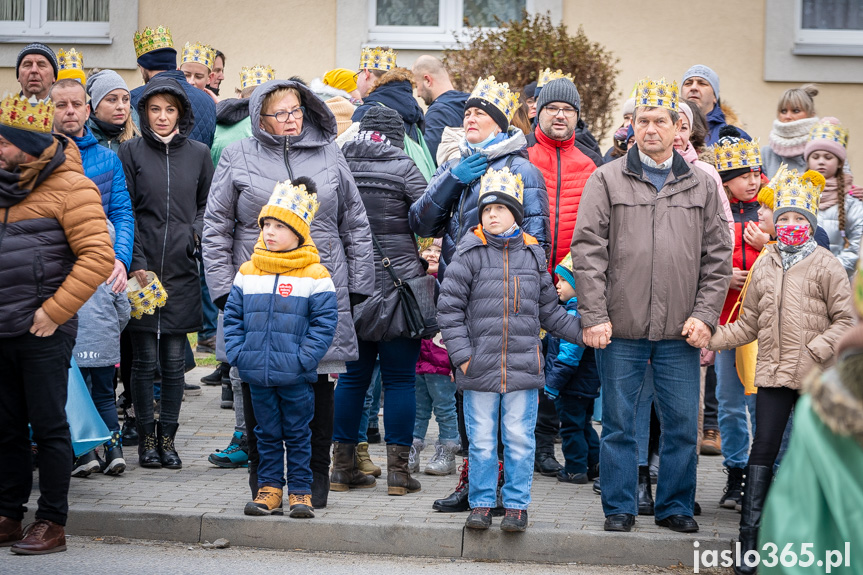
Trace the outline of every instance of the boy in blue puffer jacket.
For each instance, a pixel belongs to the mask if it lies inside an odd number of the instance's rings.
[[[283,499],[285,456],[287,460],[290,517],[314,518],[311,500],[311,433],[309,425],[314,413],[314,397],[312,382],[317,380],[317,367],[332,342],[338,321],[338,308],[334,285],[327,270],[320,263],[320,257],[310,235],[310,225],[318,207],[314,182],[304,177],[290,182],[277,183],[271,197],[260,213],[259,222],[262,231],[250,260],[240,267],[226,304],[224,318],[226,352],[230,365],[238,367],[240,378],[249,384],[253,410],[257,420],[257,444],[259,455],[257,496],[243,508],[246,515],[283,515]]]
[[[554,401],[561,423],[562,448],[565,459],[565,466],[558,474],[558,480],[562,482],[584,484],[597,478],[599,474],[599,437],[591,423],[595,398],[599,397],[600,381],[593,348],[584,347],[550,336],[545,371],[546,377],[545,394]],[[558,276],[557,289],[560,300],[566,302],[567,313],[578,317],[572,258],[569,253],[554,270]]]

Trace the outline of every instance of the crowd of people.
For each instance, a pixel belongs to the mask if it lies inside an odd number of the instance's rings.
[[[222,407],[235,411],[231,443],[207,458],[217,467],[248,468],[250,496],[243,513],[311,518],[333,491],[374,488],[383,470],[369,457],[369,443],[385,441],[388,495],[401,496],[422,491],[418,473],[459,476],[453,493],[430,504],[438,512],[469,512],[465,527],[483,530],[499,515],[503,531],[527,530],[534,472],[571,484],[591,484],[602,500],[606,531],[629,531],[640,514],[677,533],[698,532],[696,486],[698,455],[721,455],[728,477],[719,506],[739,509],[742,549],[755,550],[766,498],[783,455],[800,470],[804,441],[791,434],[802,391],[815,390],[802,416],[830,420],[833,432],[861,440],[847,418],[863,409],[859,365],[863,349],[856,317],[863,309],[859,260],[863,207],[847,158],[848,131],[837,118],[815,116],[815,85],[789,90],[782,96],[768,146],[750,138],[720,97],[718,73],[705,65],[692,66],[678,82],[642,78],[623,107],[623,121],[605,154],[584,121],[576,77],[546,68],[520,93],[491,75],[477,79],[471,94],[455,90],[443,62],[426,54],[404,69],[390,48],[364,48],[357,69],[334,68],[311,81],[281,78],[266,64],[243,67],[236,97],[219,99],[226,55],[203,43],[186,43],[179,68],[171,32],[162,26],[135,34],[134,44],[144,85],[130,90],[119,74],[108,69],[85,72],[82,54],[31,43],[15,62],[21,90],[0,102],[0,367],[0,455],[9,467],[0,477],[0,543],[23,555],[64,551],[70,477],[124,474],[131,446],[141,467],[182,469],[177,440],[183,396],[201,393],[184,375],[194,363],[188,335],[197,333],[198,351],[214,352],[222,364],[201,382],[222,387]],[[74,446],[65,409],[70,363],[73,357],[108,434],[97,448]],[[38,462],[40,495],[35,524],[21,525]],[[439,427],[432,455],[424,454],[432,414]],[[847,396],[838,424],[830,397]],[[556,438],[562,440],[563,464],[554,456]],[[383,395],[383,434],[377,420]]]

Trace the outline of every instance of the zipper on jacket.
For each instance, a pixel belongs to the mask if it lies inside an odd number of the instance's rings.
[[[514,294],[513,298],[514,302],[514,308],[513,310],[515,315],[519,315],[520,299],[520,287],[519,276],[514,276]]]
[[[561,165],[560,148],[556,146],[557,160],[557,172],[556,193],[555,216],[554,234],[552,240],[550,262],[553,270],[556,263],[559,226],[560,205],[561,185]]]
[[[286,136],[284,149],[283,154],[283,158],[288,174],[289,180],[292,181],[293,179],[293,175],[289,159],[290,142],[289,141],[288,136]]]
[[[276,274],[273,289],[271,295],[268,313],[267,325],[265,343],[264,349],[272,349],[270,344],[271,332],[271,321],[274,316],[274,311],[275,297],[278,290],[279,280],[280,274]],[[265,361],[264,376],[264,385],[266,385],[269,380],[269,373],[270,357],[269,353],[264,360]]]
[[[508,340],[509,285],[508,266],[508,248],[509,240],[505,240],[503,251],[504,263],[503,270],[504,300],[503,339],[501,363],[502,377],[501,381],[502,389],[502,393],[506,393],[507,389],[506,374],[507,346]]]
[[[744,219],[745,211],[743,206],[741,202],[739,212],[741,216],[741,236],[740,241],[742,256],[742,268],[740,269],[746,270],[748,269],[746,265],[746,245],[744,236],[745,232],[746,221]]]
[[[37,296],[41,303],[43,295],[44,271],[44,267],[41,252],[37,251],[36,256],[33,261],[34,277],[36,284]]]
[[[165,144],[166,156],[166,172],[167,176],[166,199],[166,211],[165,228],[160,265],[159,280],[164,282],[164,264],[168,234],[168,227],[170,224],[170,201],[171,197],[170,190],[170,164],[169,145]],[[157,340],[160,340],[161,330],[161,306],[157,310]]]

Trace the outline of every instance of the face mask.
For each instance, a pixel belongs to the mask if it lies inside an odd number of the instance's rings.
[[[783,243],[787,245],[794,246],[800,245],[806,242],[810,238],[811,228],[808,224],[802,225],[776,225],[777,238]]]
[[[499,135],[493,132],[484,140],[476,144],[469,144],[471,148],[476,149],[483,149],[487,146]]]

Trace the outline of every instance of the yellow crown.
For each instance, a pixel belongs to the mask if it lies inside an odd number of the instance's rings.
[[[553,71],[549,68],[540,71],[538,77],[537,84],[537,88],[540,88],[551,81],[560,78],[566,78],[574,83],[574,77],[570,74],[564,74],[560,69]]]
[[[482,176],[479,197],[480,198],[487,194],[502,194],[510,196],[516,199],[519,203],[523,203],[523,196],[524,186],[521,174],[512,174],[507,166],[500,170],[495,170],[491,168]]]
[[[17,94],[7,94],[0,103],[0,124],[19,129],[44,133],[51,133],[54,115],[54,105],[50,99],[38,100],[33,96],[29,100]]]
[[[134,44],[136,52],[136,58],[140,58],[144,54],[163,48],[173,48],[173,43],[171,33],[169,29],[161,25],[154,29],[147,27],[141,32],[136,32],[134,36]]]
[[[817,217],[820,198],[825,185],[826,181],[820,173],[810,170],[799,176],[796,170],[786,170],[777,182],[774,188],[776,193],[774,211],[786,208],[794,208],[801,209]],[[771,179],[771,186],[777,178]]]
[[[751,141],[741,138],[736,142],[732,142],[726,141],[722,143],[718,143],[713,146],[713,150],[715,158],[715,167],[718,172],[747,168],[754,168],[762,166],[762,161],[758,139]]]
[[[152,315],[158,307],[165,306],[167,299],[167,293],[155,274],[150,271],[146,272],[148,283],[142,287],[134,277],[129,280],[127,287],[127,297],[131,306],[131,317],[137,319],[141,319],[144,314]]]
[[[511,122],[516,110],[519,106],[519,93],[511,91],[507,82],[498,83],[493,75],[486,78],[480,78],[476,86],[470,95],[469,99],[477,98],[490,102],[505,115],[508,122]]]
[[[842,125],[830,122],[826,122],[822,120],[815,124],[810,130],[809,137],[809,141],[821,139],[832,141],[837,143],[844,147],[847,147],[849,132]]]
[[[240,74],[241,78],[241,89],[244,89],[250,86],[255,86],[260,85],[269,81],[275,79],[275,71],[271,66],[261,65],[257,65],[252,67],[243,67]]]
[[[211,71],[215,60],[215,50],[208,45],[202,44],[198,42],[194,43],[187,42],[184,46],[181,64],[189,62],[203,64]]]
[[[657,81],[653,81],[648,78],[644,78],[637,83],[635,96],[637,107],[661,107],[677,112],[678,108],[679,89],[676,81],[672,81],[669,85],[663,77]]]
[[[267,203],[266,207],[274,207],[288,210],[301,220],[308,226],[310,226],[319,207],[319,203],[316,198],[316,194],[311,194],[307,192],[306,186],[302,184],[295,186],[289,181],[277,183],[271,196]]]
[[[385,49],[377,46],[373,48],[362,48],[359,70],[366,68],[387,71],[391,70],[396,67],[397,53],[391,49]]]
[[[70,69],[83,71],[83,57],[82,53],[78,52],[73,48],[67,52],[61,48],[58,53],[58,60],[59,70],[66,70]]]
[[[770,180],[768,184],[762,187],[757,196],[759,202],[765,205],[771,210],[773,210],[775,206],[776,190],[785,178],[788,172],[788,166],[783,161],[774,176]]]

